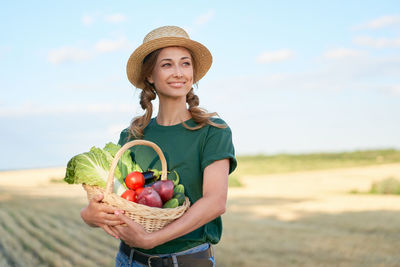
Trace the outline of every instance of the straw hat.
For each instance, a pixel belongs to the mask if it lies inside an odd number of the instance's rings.
[[[191,51],[194,58],[195,66],[194,65],[196,79],[194,83],[200,80],[207,72],[211,66],[212,62],[212,56],[209,50],[205,46],[198,42],[191,40],[186,32],[182,28],[175,26],[164,26],[155,29],[146,35],[143,41],[143,44],[138,47],[131,55],[127,64],[127,75],[129,80],[135,87],[143,89],[145,86],[143,82],[139,81],[143,60],[148,54],[160,48],[175,46],[185,47]]]

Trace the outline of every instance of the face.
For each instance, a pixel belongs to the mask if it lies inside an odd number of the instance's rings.
[[[185,97],[192,87],[193,83],[193,70],[191,54],[186,48],[180,47],[167,47],[162,49],[158,57],[154,68],[151,75],[147,78],[150,83],[153,83],[160,98],[165,97],[176,98]]]

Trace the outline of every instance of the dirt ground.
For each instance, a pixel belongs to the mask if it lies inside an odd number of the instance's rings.
[[[297,220],[301,214],[314,212],[335,213],[380,210],[400,211],[400,196],[375,196],[359,194],[348,194],[352,190],[363,192],[368,190],[373,182],[389,177],[395,177],[400,178],[400,164],[387,164],[363,167],[313,171],[255,176],[242,177],[243,188],[229,188],[229,210],[233,212],[240,211],[241,207],[235,206],[235,199],[242,199],[246,197],[286,200],[269,206],[268,202],[258,205],[246,205],[246,212],[250,212],[255,216],[273,216],[281,220]],[[37,195],[85,197],[85,193],[80,185],[72,185],[51,182],[51,180],[59,180],[65,175],[65,167],[25,170],[0,172],[0,187],[12,191],[25,192],[30,195]]]
[[[46,196],[78,197],[80,196],[85,197],[85,191],[83,190],[81,185],[70,185],[60,181],[65,176],[65,167],[57,167],[55,168],[32,169],[26,170],[4,171],[0,173],[0,188],[7,192],[11,193],[16,192],[29,195]],[[52,182],[52,180],[58,181],[60,182]],[[7,197],[4,195],[0,197]]]
[[[400,163],[362,167],[325,170],[256,176],[240,177],[244,187],[229,189],[227,213],[223,215],[224,231],[221,242],[216,246],[217,266],[400,266],[400,257],[397,252],[400,245],[400,196],[357,194],[351,194],[352,189],[361,192],[367,191],[373,182],[389,177],[400,178]],[[59,180],[64,176],[65,168],[43,169],[0,172],[0,200],[9,197],[15,193],[42,196],[53,196],[72,197],[83,202],[87,201],[85,192],[80,185],[49,182],[54,179]]]
[[[229,188],[228,211],[223,215],[224,229],[222,240],[216,247],[217,263],[219,259],[219,266],[400,266],[400,257],[398,251],[400,244],[400,196],[357,194],[349,194],[353,190],[366,193],[374,181],[378,181],[388,177],[400,178],[400,164],[389,164],[387,165],[282,174],[277,174],[253,177],[242,177],[243,188]]]
[[[385,210],[396,210],[400,211],[400,196],[377,196],[354,194],[349,194],[350,191],[355,190],[361,192],[365,192],[369,190],[372,183],[388,177],[395,177],[400,179],[400,164],[388,164],[382,165],[354,168],[301,172],[250,177],[243,177],[242,181],[245,186],[241,188],[231,188],[229,191],[229,199],[237,199],[246,196],[259,197],[280,198],[296,200],[302,199],[302,201],[289,202],[271,206],[267,205],[248,207],[254,214],[263,215],[273,215],[282,220],[290,220],[298,218],[300,213],[309,212],[323,212],[334,213],[350,211]],[[235,211],[235,207],[233,204],[230,208]]]

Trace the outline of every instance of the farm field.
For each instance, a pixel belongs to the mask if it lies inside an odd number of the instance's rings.
[[[372,182],[389,177],[400,178],[400,163],[389,163],[368,166],[292,172],[274,173],[263,175],[240,175],[241,187],[230,188],[227,213],[223,215],[224,231],[222,240],[215,248],[218,266],[400,266],[400,255],[398,251],[400,244],[400,196],[357,194],[348,193],[353,190],[364,192],[370,188]],[[0,266],[114,266],[114,258],[119,242],[98,229],[88,227],[80,220],[79,211],[87,202],[85,193],[81,186],[50,182],[63,176],[64,168],[0,172]]]

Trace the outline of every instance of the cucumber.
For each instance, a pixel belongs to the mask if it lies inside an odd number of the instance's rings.
[[[179,192],[173,196],[173,199],[177,199],[178,203],[179,206],[183,204],[185,200],[185,195],[183,193]]]
[[[175,186],[174,189],[174,195],[178,193],[183,193],[184,195],[185,189],[184,191],[184,186],[181,184],[179,184]]]
[[[174,170],[173,172],[169,172],[167,175],[167,179],[173,181],[175,187],[176,186],[179,184],[180,177],[179,179],[179,174]]]
[[[163,208],[175,208],[179,206],[179,202],[178,199],[174,198],[171,198],[170,200],[166,202],[163,206]]]

